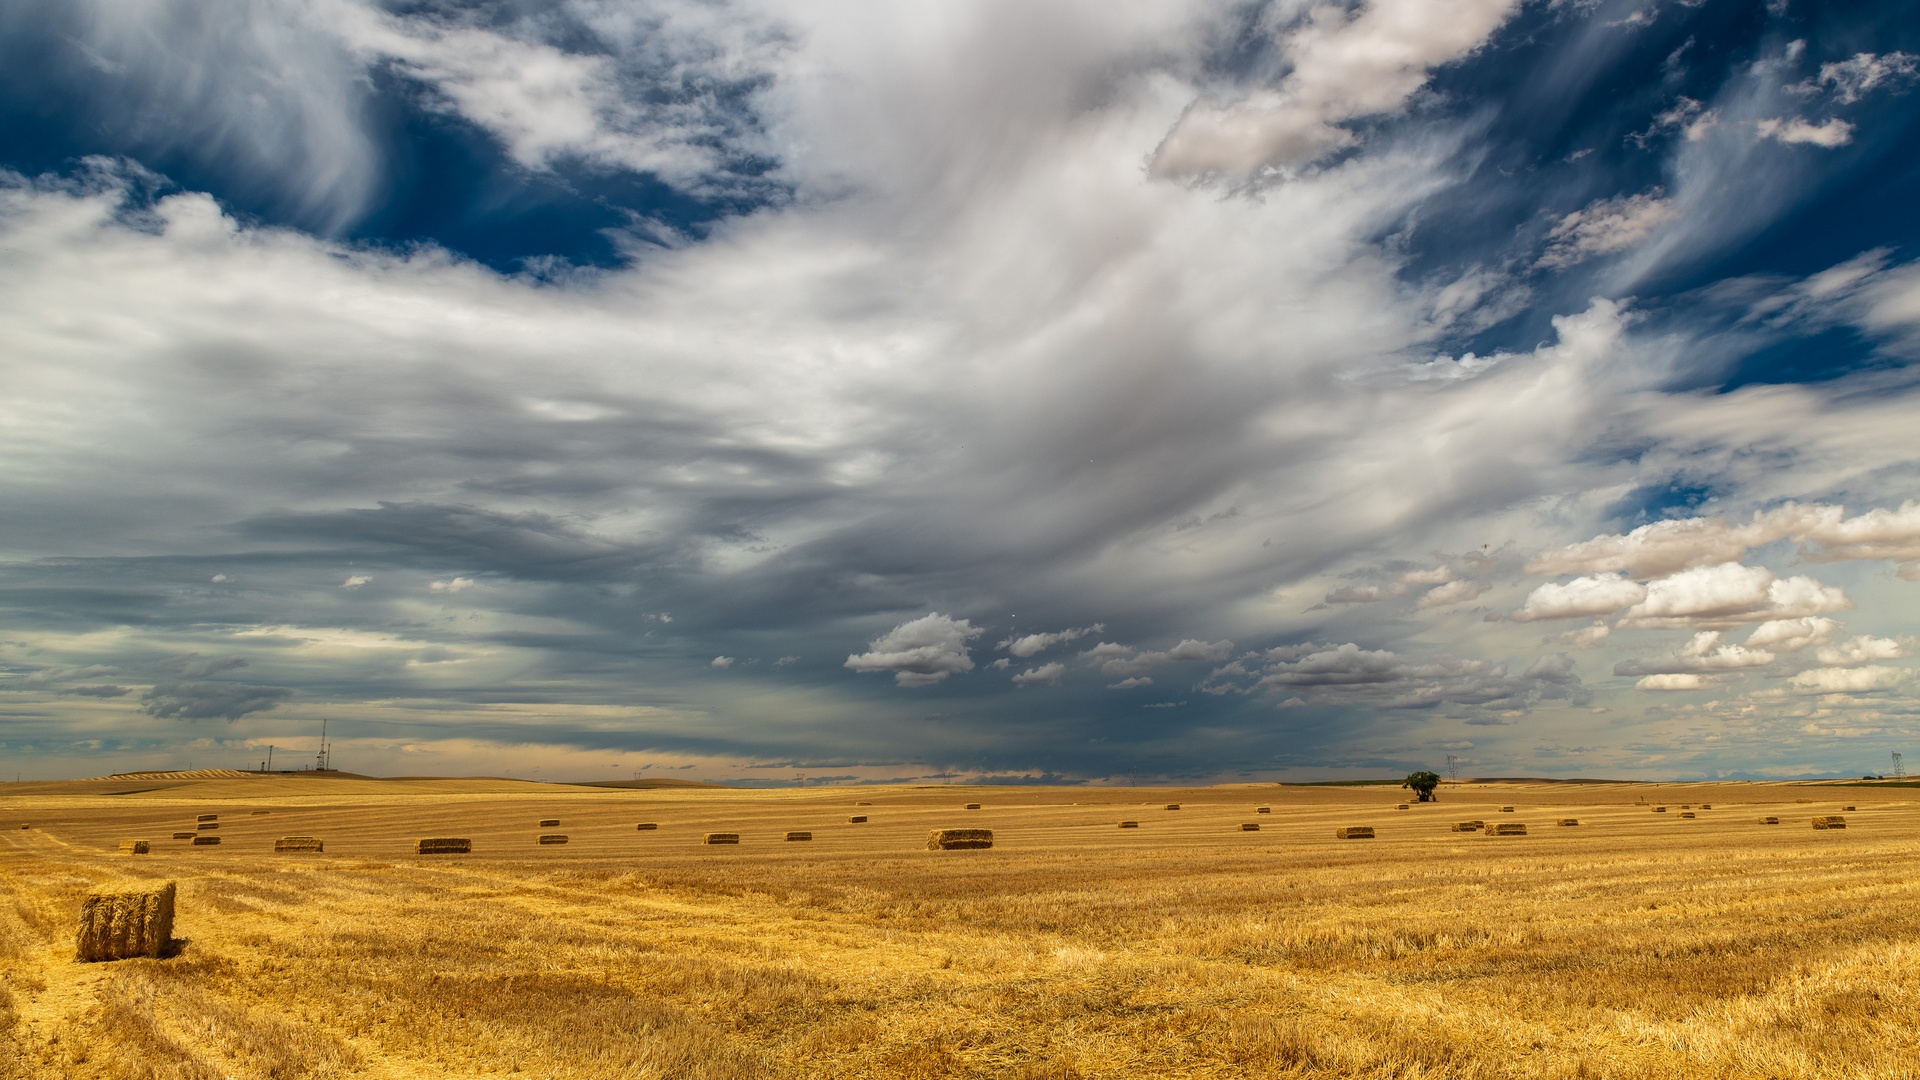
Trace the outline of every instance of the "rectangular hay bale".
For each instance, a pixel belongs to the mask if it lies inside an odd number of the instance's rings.
[[[171,839],[178,840],[193,840],[198,833],[193,832],[174,832]]]
[[[1406,810],[1410,809],[1410,804],[1401,804],[1396,804],[1396,810]]]
[[[1366,838],[1375,838],[1375,833],[1372,826],[1351,826],[1338,828],[1336,832],[1336,838],[1343,839]]]
[[[1652,808],[1652,812],[1657,813],[1664,813],[1668,812],[1667,807],[1663,806],[1656,806]]]
[[[120,841],[119,848],[119,854],[150,854],[150,841],[142,839],[129,839]]]
[[[1123,820],[1118,823],[1118,828],[1138,828],[1138,821],[1132,820]]]
[[[810,831],[788,831],[785,836],[785,840],[789,842],[807,841],[811,841],[812,835]]]
[[[1812,827],[1817,830],[1836,829],[1843,829],[1847,827],[1845,818],[1837,815],[1816,817],[1812,819]]]
[[[1271,808],[1266,806],[1260,806],[1262,807],[1257,807],[1255,812],[1261,814],[1267,814],[1271,813]]]
[[[1768,825],[1775,825],[1779,824],[1779,818],[1776,816],[1762,816],[1757,819],[1757,823]]]
[[[867,822],[868,818],[865,816],[852,816],[848,818],[848,824],[863,823]]]
[[[324,852],[324,845],[321,839],[311,836],[285,836],[276,840],[274,848],[275,853],[300,852]]]
[[[1165,804],[1164,809],[1168,811],[1176,811],[1181,809],[1181,804],[1175,803]]]
[[[424,855],[435,854],[471,854],[472,843],[470,838],[436,837],[438,838],[421,838],[416,841],[416,854]]]
[[[214,835],[196,835],[192,842],[194,846],[212,846],[221,844],[221,837]]]
[[[1844,812],[1857,812],[1855,806],[1851,805],[1847,805],[1842,808]]]
[[[978,803],[966,803],[963,808],[970,810],[977,810],[982,808],[982,804]]]
[[[637,831],[652,831],[658,829],[658,823],[639,823],[635,826]]]
[[[1514,822],[1497,822],[1488,824],[1485,829],[1485,834],[1498,836],[1527,835],[1527,827],[1524,823]]]
[[[738,844],[740,840],[738,833],[708,833],[702,843],[710,845]]]
[[[196,820],[199,822],[208,822],[217,821],[219,815],[215,814],[203,814],[198,816]]]
[[[1575,818],[1563,818],[1558,820],[1558,826],[1580,826],[1580,821]]]
[[[258,816],[270,814],[271,810],[261,809],[257,809],[250,812],[250,816]]]
[[[1261,826],[1257,823],[1247,822],[1249,823],[1243,823],[1239,826],[1240,830],[1244,832],[1259,831]]]
[[[1477,820],[1460,821],[1451,826],[1451,831],[1460,832],[1477,832],[1485,827],[1485,821]]]
[[[538,827],[547,828],[557,827],[561,824],[559,819],[541,819],[538,823]]]
[[[1500,806],[1500,812],[1507,813],[1515,812],[1515,807],[1511,805]]]
[[[929,834],[927,842],[927,850],[990,849],[993,844],[993,833],[990,829],[967,828],[933,829]]]
[[[197,824],[196,829],[201,831],[212,830],[217,830],[220,825],[216,822],[202,822]]]
[[[176,885],[168,882],[155,890],[93,893],[86,897],[81,907],[76,938],[76,959],[83,962],[107,961],[138,957],[159,957],[170,941],[175,909]]]
[[[542,845],[563,845],[567,843],[569,838],[566,834],[540,834],[537,839],[537,844]]]
[[[1697,815],[1691,811],[1684,811],[1679,814],[1679,818],[1688,819],[1694,819]]]

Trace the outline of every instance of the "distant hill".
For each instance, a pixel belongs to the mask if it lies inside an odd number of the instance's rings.
[[[727,789],[730,785],[701,781],[661,778],[653,779],[575,782],[565,785],[587,787],[634,789],[694,788],[705,789]]]

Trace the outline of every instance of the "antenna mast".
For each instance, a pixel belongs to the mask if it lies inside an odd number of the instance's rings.
[[[1450,780],[1454,785],[1458,785],[1457,767],[1458,759],[1456,755],[1448,754],[1446,759]]]
[[[1902,760],[1902,755],[1898,752],[1892,752],[1891,755],[1893,775],[1897,779],[1903,779],[1905,775]]]

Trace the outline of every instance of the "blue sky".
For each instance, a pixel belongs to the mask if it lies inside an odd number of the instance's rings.
[[[1459,760],[1462,775],[1756,777],[1881,772],[1915,733],[1920,544],[1913,360],[1920,346],[1920,17],[1904,4],[1541,2],[807,4],[778,2],[248,0],[212,16],[188,1],[29,0],[0,13],[0,507],[0,748],[17,773],[47,777],[250,762],[308,744],[330,718],[343,768],[611,779],[658,772],[742,782],[1303,779],[1387,774]]]

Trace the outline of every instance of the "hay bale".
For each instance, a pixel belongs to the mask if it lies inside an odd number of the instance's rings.
[[[1397,810],[1406,810],[1410,809],[1410,804],[1406,804],[1397,804],[1396,807]]]
[[[1474,820],[1461,821],[1454,823],[1451,827],[1451,831],[1460,832],[1477,832],[1485,827],[1485,821],[1476,819]]]
[[[658,823],[639,823],[635,826],[637,831],[653,831],[658,829]]]
[[[271,810],[257,809],[250,812],[250,816],[258,816],[270,814]]]
[[[76,938],[76,960],[87,962],[115,960],[136,957],[159,957],[170,941],[175,908],[176,885],[168,882],[154,890],[94,893],[87,896],[81,907]]]
[[[1118,828],[1138,828],[1138,821],[1132,820],[1123,820],[1118,823]]]
[[[542,845],[565,845],[568,841],[568,836],[565,834],[542,834],[537,837],[537,844]]]
[[[1261,814],[1267,814],[1271,813],[1271,808],[1266,806],[1260,806],[1262,807],[1257,807],[1255,812]]]
[[[709,845],[717,845],[732,844],[737,845],[740,841],[738,833],[708,833],[702,843]]]
[[[192,840],[198,835],[194,832],[174,832],[171,839],[178,840]]]
[[[21,830],[27,830],[31,829],[30,823],[23,823],[19,826]]]
[[[1164,809],[1168,811],[1176,811],[1181,809],[1181,804],[1175,803],[1165,804]]]
[[[869,801],[859,801],[854,804],[857,806],[870,806],[874,804]]]
[[[1684,811],[1692,809],[1692,804],[1681,804],[1680,809]]]
[[[1375,838],[1374,828],[1370,826],[1351,826],[1338,828],[1336,832],[1336,838],[1344,839],[1363,838]]]
[[[1515,807],[1511,805],[1506,805],[1499,808],[1500,812],[1507,813],[1515,812]]]
[[[538,823],[538,827],[545,828],[550,828],[557,827],[561,824],[559,819],[541,819]]]
[[[978,803],[966,803],[963,808],[969,810],[977,810],[982,808],[982,804]]]
[[[1246,823],[1241,823],[1239,827],[1241,831],[1246,832],[1259,831],[1261,826],[1257,823],[1248,822]]]
[[[1779,824],[1779,818],[1776,816],[1762,816],[1757,819],[1757,823],[1765,825],[1774,825]]]
[[[1842,808],[1844,812],[1857,812],[1855,806],[1851,805],[1847,805]]]
[[[416,854],[424,855],[435,854],[471,854],[472,845],[470,838],[437,837],[439,838],[424,838],[416,840]]]
[[[1710,810],[1713,808],[1711,804],[1700,804],[1698,809],[1705,810]]]
[[[285,836],[276,840],[274,848],[275,853],[299,852],[324,852],[323,840],[310,836]]]
[[[196,835],[192,842],[194,846],[212,846],[221,844],[221,838],[216,835]]]
[[[785,836],[785,840],[789,842],[807,841],[811,841],[812,835],[810,831],[788,831]]]
[[[1691,811],[1684,811],[1679,814],[1680,819],[1694,819],[1697,815]]]
[[[197,817],[197,822],[210,822],[217,821],[219,815],[215,814],[202,814]]]
[[[848,819],[848,824],[864,823],[869,819],[865,816],[853,816]]]
[[[1527,835],[1527,827],[1524,823],[1514,822],[1497,822],[1488,824],[1485,828],[1486,835],[1502,836]]]
[[[953,829],[935,829],[928,834],[927,850],[990,849],[993,844],[993,833],[990,829],[968,828],[957,828]]]
[[[1580,826],[1580,820],[1573,818],[1563,818],[1558,820],[1558,826]]]
[[[1812,827],[1817,830],[1836,829],[1843,829],[1847,827],[1845,818],[1837,815],[1817,817],[1812,819]]]
[[[1663,806],[1656,806],[1652,808],[1652,812],[1657,813],[1664,813],[1668,812],[1667,807]]]
[[[120,841],[119,848],[119,854],[138,854],[142,855],[150,853],[150,841],[142,839],[138,840],[129,839]]]
[[[216,822],[203,822],[197,824],[196,829],[201,831],[212,830],[217,830],[220,825]]]

